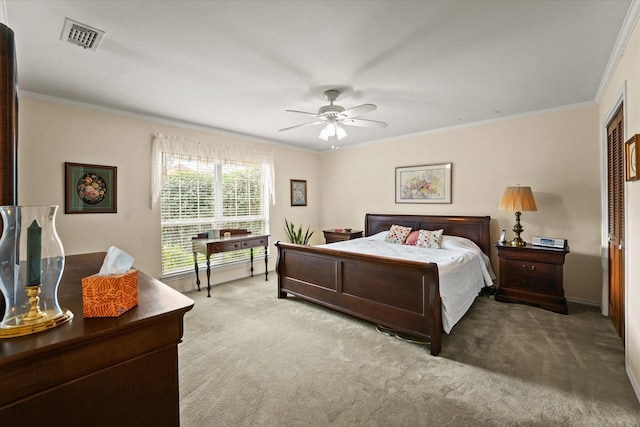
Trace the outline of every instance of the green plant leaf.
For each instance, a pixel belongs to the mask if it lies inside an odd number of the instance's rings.
[[[291,243],[298,244],[307,245],[310,239],[313,234],[313,231],[310,232],[310,227],[308,227],[303,236],[302,224],[299,226],[297,230],[294,224],[289,222],[285,218],[285,229],[288,238]]]

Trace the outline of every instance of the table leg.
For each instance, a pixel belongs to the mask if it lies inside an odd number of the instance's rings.
[[[200,291],[200,286],[199,271],[197,259],[197,254],[195,251],[193,254],[194,258],[195,272],[196,276],[197,290]]]
[[[210,283],[210,260],[208,256],[206,261],[207,267],[207,289],[208,293],[207,297],[210,297],[211,284]]]
[[[268,248],[266,245],[264,249],[265,257],[265,281],[268,281],[268,259],[267,252]]]
[[[254,273],[254,268],[253,263],[254,257],[253,248],[251,248],[250,251],[250,269],[251,277],[253,277]]]

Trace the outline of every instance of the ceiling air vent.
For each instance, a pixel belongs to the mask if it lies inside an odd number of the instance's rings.
[[[89,50],[96,50],[105,32],[95,28],[72,20],[66,17],[61,36],[61,41],[66,41]]]

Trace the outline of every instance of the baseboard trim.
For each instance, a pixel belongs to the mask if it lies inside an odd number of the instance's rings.
[[[600,303],[598,302],[584,300],[573,298],[566,298],[568,302],[572,302],[576,303],[583,304],[591,306],[600,307]]]
[[[627,362],[625,368],[628,377],[637,399],[640,403],[640,388],[639,383],[635,377],[634,377],[633,373],[629,368],[629,366]]]

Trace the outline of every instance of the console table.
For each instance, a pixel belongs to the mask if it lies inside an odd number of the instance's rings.
[[[60,306],[75,313],[72,320],[55,328],[25,336],[0,340],[0,424],[8,426],[64,425],[100,427],[104,426],[147,425],[178,426],[180,422],[177,346],[183,336],[183,315],[193,307],[193,300],[138,270],[139,304],[119,317],[113,318],[83,318],[81,279],[98,272],[106,253],[66,256],[64,271],[58,291]]]
[[[199,270],[197,258],[198,253],[206,255],[207,293],[207,297],[210,297],[211,286],[210,281],[211,270],[210,265],[210,255],[217,253],[247,249],[250,249],[250,267],[251,277],[253,277],[254,268],[253,267],[253,247],[264,247],[265,251],[265,280],[268,280],[268,241],[269,235],[252,235],[250,231],[246,230],[220,230],[221,237],[208,239],[206,233],[200,234],[196,237],[192,238],[192,243],[197,287],[200,292],[200,287]],[[224,237],[224,233],[229,233],[229,237]]]

